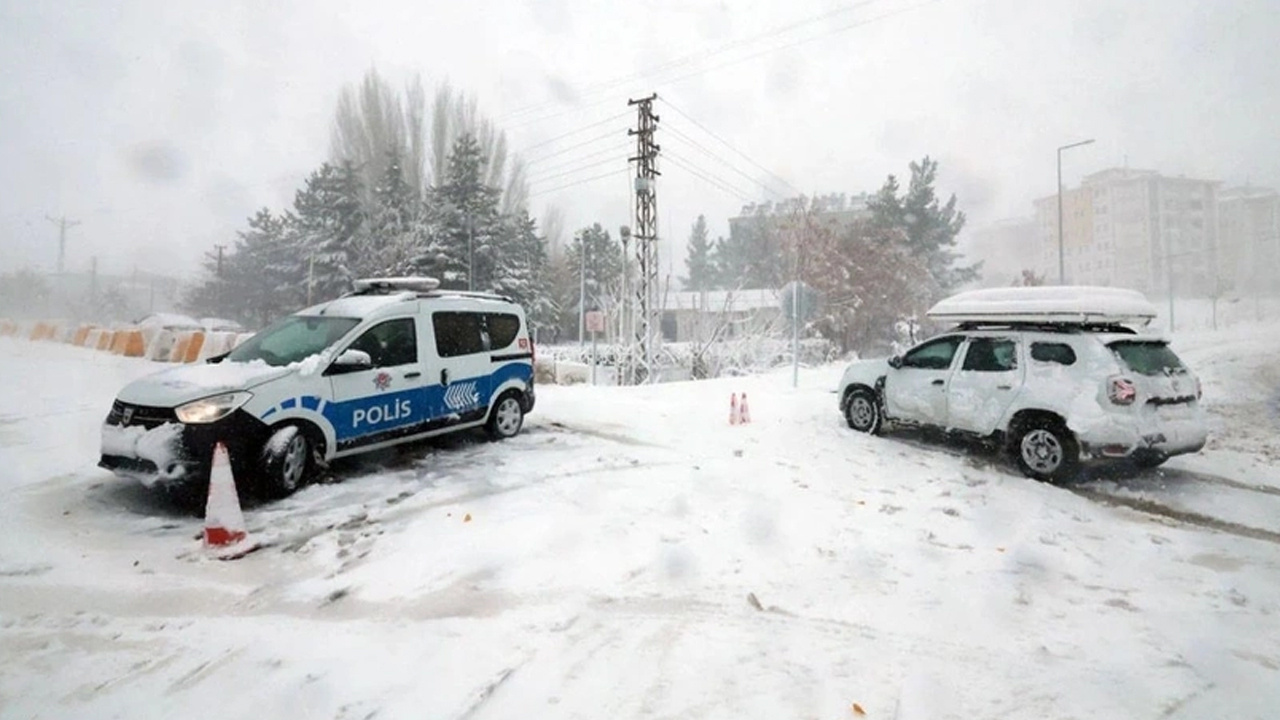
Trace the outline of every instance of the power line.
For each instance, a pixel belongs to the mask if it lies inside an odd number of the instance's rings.
[[[531,166],[549,159],[571,151],[578,148],[584,147],[608,138],[618,136],[620,132],[610,132],[561,149],[536,158],[525,160],[526,166]]]
[[[770,48],[707,68],[664,80],[665,84],[670,85],[720,69],[756,59],[763,56],[809,43],[827,36],[836,34],[884,20],[942,1],[943,0],[926,0],[921,2],[876,16],[865,20],[852,23],[793,42]]]
[[[691,53],[650,67],[642,71],[589,86],[579,93],[579,97],[587,97],[606,90],[612,90],[629,82],[643,80],[686,65],[718,56],[744,45],[779,36],[796,29],[875,4],[884,0],[863,0],[859,2],[812,16],[753,35],[728,42],[716,48]],[[543,103],[525,106],[508,113],[506,117],[514,117],[547,105]]]
[[[676,139],[680,139],[711,159],[715,160],[753,184],[758,186],[764,190],[781,198],[784,194],[744,172],[728,161],[706,148],[672,126],[668,125],[666,129],[670,131]]]
[[[527,197],[531,198],[543,195],[560,190],[590,182],[604,178],[616,176],[629,173],[629,170],[621,170],[619,171],[612,171],[580,180],[549,188],[539,191],[530,193]]]
[[[803,194],[788,182],[739,150],[722,137],[712,131],[665,98],[661,99],[666,105],[707,134],[760,170],[777,180],[796,194]]]
[[[590,88],[580,94],[580,98],[591,97],[599,92],[623,85],[635,79],[653,78],[652,83],[670,85],[720,69],[756,59],[763,56],[809,43],[822,38],[891,18],[943,0],[927,0],[891,11],[863,20],[847,24],[787,43],[768,48],[715,65],[672,76],[665,70],[652,69],[639,74]],[[552,119],[602,104],[608,100],[601,100],[530,119],[519,120],[516,127]],[[869,0],[841,10],[834,11],[787,26],[791,29],[876,2],[881,0]],[[554,107],[550,102],[526,107],[502,117],[510,117],[543,107],[549,108]],[[678,59],[656,67],[663,68],[671,64],[671,69],[700,58],[691,57],[682,60]],[[771,36],[783,34],[787,30],[781,30],[759,36],[753,40],[767,39]],[[711,51],[707,59],[723,52]],[[750,41],[736,41],[742,44]]]
[[[536,184],[544,182],[569,175],[573,175],[587,169],[610,163],[625,163],[628,158],[625,156],[611,157],[603,160],[578,167],[555,174],[529,179],[530,184]]]
[[[706,171],[695,168],[691,162],[676,155],[672,154],[668,151],[665,155],[672,163],[711,185],[732,195],[745,202],[751,202],[749,195],[732,185],[727,181]]]
[[[536,172],[530,173],[530,176],[537,175],[542,173],[558,171],[582,161],[592,159],[607,154],[627,151],[625,147],[615,147],[611,146],[587,154],[569,158],[562,162],[558,162],[546,167],[539,168]]]
[[[562,134],[529,146],[524,149],[526,153],[534,149],[553,143],[557,141],[577,134],[584,131],[629,116],[628,112],[623,112],[618,114]]]

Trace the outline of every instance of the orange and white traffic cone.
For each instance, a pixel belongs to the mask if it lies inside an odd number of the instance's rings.
[[[739,406],[739,424],[747,424],[751,422],[750,414],[747,397],[747,393],[743,392]]]
[[[205,547],[219,550],[226,550],[246,543],[247,531],[237,492],[226,446],[222,443],[218,443],[215,448],[212,463],[208,496],[205,515],[204,536]]]
[[[738,424],[739,420],[739,411],[738,407],[737,394],[733,393],[731,397],[729,424],[734,425]]]

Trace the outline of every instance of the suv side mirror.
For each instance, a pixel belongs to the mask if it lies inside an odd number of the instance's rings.
[[[338,356],[330,366],[326,374],[330,375],[357,372],[372,368],[372,357],[366,352],[355,349],[347,349]]]
[[[898,369],[903,366],[903,358],[899,355],[894,355],[888,359],[888,364],[891,368]]]

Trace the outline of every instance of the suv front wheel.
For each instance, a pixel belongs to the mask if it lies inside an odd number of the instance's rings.
[[[1073,479],[1079,473],[1079,446],[1073,434],[1058,420],[1045,417],[1032,417],[1019,423],[1012,437],[1011,450],[1020,469],[1026,476],[1042,481],[1059,482]]]
[[[859,388],[851,391],[845,405],[845,417],[849,427],[855,430],[869,434],[876,434],[880,431],[883,421],[883,417],[879,401],[873,392],[864,388]]]

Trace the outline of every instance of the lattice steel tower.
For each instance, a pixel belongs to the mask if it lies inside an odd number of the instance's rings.
[[[639,311],[635,331],[635,339],[641,351],[635,378],[636,383],[651,382],[655,368],[654,348],[660,331],[660,307],[658,301],[659,278],[657,245],[658,235],[656,177],[661,174],[656,168],[656,161],[660,148],[653,140],[659,117],[652,112],[652,102],[658,97],[655,93],[645,98],[628,100],[628,105],[638,106],[637,129],[628,129],[628,135],[637,137],[636,155],[628,160],[636,163],[635,192],[635,226],[634,234],[638,272],[635,294]]]

